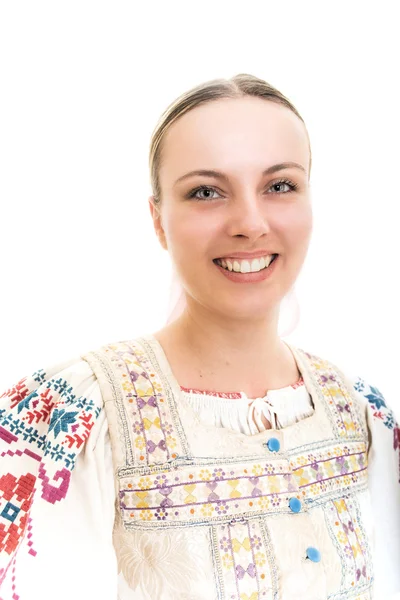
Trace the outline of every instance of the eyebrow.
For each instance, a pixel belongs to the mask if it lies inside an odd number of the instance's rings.
[[[226,181],[229,179],[224,173],[218,171],[205,169],[200,169],[189,172],[180,177],[176,180],[174,185],[182,181],[194,176],[201,176],[217,178]],[[293,162],[286,162],[273,165],[264,170],[262,174],[264,176],[286,169],[291,168],[296,168],[301,170],[306,174],[306,169],[301,165],[297,163]]]

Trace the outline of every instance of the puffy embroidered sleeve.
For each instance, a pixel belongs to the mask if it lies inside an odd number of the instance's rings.
[[[80,358],[37,371],[31,376],[25,377],[0,396],[0,600],[65,600],[87,598],[117,600],[117,571],[115,554],[112,543],[115,491],[107,422],[98,382],[87,362]]]
[[[358,376],[352,380],[354,386],[367,419],[369,441],[368,464],[368,477],[372,511],[371,519],[372,523],[376,588],[375,590],[376,598],[383,599],[399,598],[400,588],[400,429],[393,412],[378,389],[369,384]]]

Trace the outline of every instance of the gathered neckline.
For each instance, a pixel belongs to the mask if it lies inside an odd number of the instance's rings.
[[[230,437],[244,445],[257,445],[260,441],[264,441],[269,438],[271,430],[266,430],[252,435],[227,427],[221,428],[200,418],[198,412],[193,408],[191,400],[200,399],[212,400],[219,406],[220,402],[215,402],[215,398],[202,395],[187,394],[182,390],[175,376],[162,346],[156,337],[151,334],[141,336],[138,340],[149,354],[153,368],[158,374],[161,380],[167,387],[169,400],[173,411],[178,411],[178,406],[182,400],[181,406],[186,419],[193,418],[199,427],[203,428],[205,432],[214,432],[226,439]],[[295,393],[307,392],[310,399],[313,411],[310,416],[285,427],[286,436],[294,436],[297,432],[301,439],[307,439],[309,427],[317,423],[323,414],[323,397],[315,381],[307,359],[312,356],[284,341],[286,345],[292,353],[304,382],[297,390],[289,390]],[[287,394],[281,394],[281,391],[275,390],[283,399]],[[222,398],[221,402],[231,402]],[[268,394],[273,395],[273,389]]]
[[[238,400],[242,399],[251,400],[256,400],[256,398],[249,398],[245,392],[224,392],[205,390],[201,390],[194,388],[187,388],[183,386],[180,386],[180,390],[187,395],[192,395],[209,397],[218,398],[226,400]],[[301,375],[297,382],[283,388],[275,389],[267,391],[263,397],[265,399],[268,395],[270,393],[274,395],[284,393],[290,390],[294,390],[305,386],[304,380]]]

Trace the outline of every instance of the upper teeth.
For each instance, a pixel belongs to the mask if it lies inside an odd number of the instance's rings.
[[[257,272],[269,266],[269,265],[272,260],[274,255],[269,255],[259,258],[253,259],[252,261],[235,259],[233,258],[221,259],[217,259],[216,262],[221,266],[228,269],[230,271],[245,273],[253,272]]]

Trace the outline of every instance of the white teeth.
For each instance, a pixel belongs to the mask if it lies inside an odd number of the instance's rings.
[[[240,271],[242,273],[248,273],[252,270],[251,269],[249,261],[243,260],[242,262],[241,260]]]
[[[257,258],[251,261],[243,260],[239,261],[237,260],[219,259],[216,261],[219,265],[228,270],[240,273],[244,273],[257,272],[269,266],[273,258],[273,255]]]
[[[253,259],[251,263],[251,272],[257,272],[262,269],[259,259]]]

